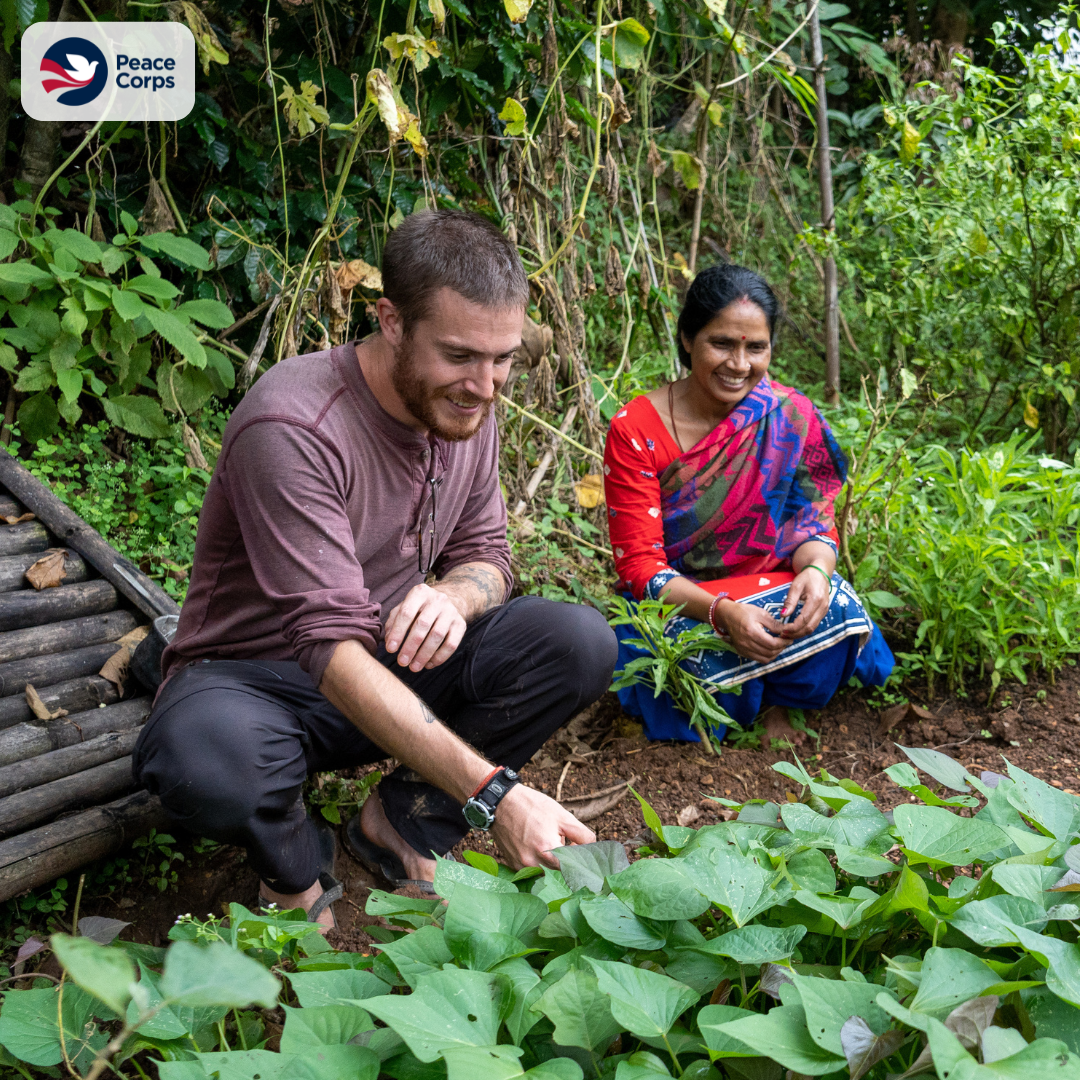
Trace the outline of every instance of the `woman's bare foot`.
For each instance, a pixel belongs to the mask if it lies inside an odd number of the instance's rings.
[[[435,874],[436,864],[434,860],[423,857],[403,839],[387,818],[377,791],[372,791],[365,802],[361,811],[361,827],[364,834],[371,842],[394,852],[402,862],[407,878],[433,882]]]
[[[798,731],[792,727],[786,707],[774,706],[769,708],[761,718],[764,725],[767,737],[771,740],[779,740],[784,743],[799,747],[807,742],[805,732]]]
[[[281,894],[274,891],[264,882],[260,882],[260,899],[263,904],[276,904],[280,911],[301,908],[307,912],[324,893],[322,885],[317,881],[304,892],[293,894]],[[321,933],[334,928],[335,924],[331,907],[327,906],[320,914],[316,921]]]

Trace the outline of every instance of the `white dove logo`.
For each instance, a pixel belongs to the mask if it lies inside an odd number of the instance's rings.
[[[66,59],[69,66],[66,70],[53,60],[43,60],[41,69],[59,77],[43,80],[43,87],[47,93],[59,88],[72,89],[83,87],[92,82],[98,66],[98,61],[88,61],[83,55],[66,53]]]

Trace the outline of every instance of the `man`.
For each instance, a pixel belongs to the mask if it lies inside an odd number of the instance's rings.
[[[432,881],[436,855],[448,852],[473,825],[488,826],[511,865],[557,865],[552,848],[594,840],[593,833],[554,801],[497,768],[519,769],[560,725],[607,689],[616,657],[615,636],[595,609],[525,596],[506,603],[511,581],[505,506],[499,485],[497,424],[491,410],[519,344],[529,288],[515,249],[497,229],[476,215],[440,210],[413,214],[388,238],[383,261],[384,296],[375,304],[381,332],[361,342],[283,361],[262,377],[233,412],[202,511],[191,583],[175,638],[162,659],[166,679],[134,753],[135,776],[160,797],[175,822],[199,834],[244,846],[261,879],[260,898],[332,926],[325,839],[304,810],[300,786],[311,771],[346,768],[392,757],[398,762],[347,828],[346,846],[395,883]]]

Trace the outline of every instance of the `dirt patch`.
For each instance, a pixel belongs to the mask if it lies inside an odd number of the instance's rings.
[[[879,795],[879,806],[890,807],[908,797],[882,774],[884,767],[905,759],[895,744],[939,748],[974,772],[1004,770],[1004,759],[1071,793],[1080,792],[1080,675],[1070,666],[1051,683],[1003,687],[991,706],[984,695],[944,697],[895,710],[869,708],[863,694],[844,691],[824,710],[806,717],[819,736],[799,755],[812,771],[822,766],[837,777],[850,778]],[[558,793],[570,809],[633,778],[633,787],[653,805],[665,824],[680,823],[699,827],[723,820],[724,809],[707,796],[782,801],[797,794],[795,785],[769,767],[778,760],[793,760],[790,752],[725,748],[719,757],[707,755],[699,744],[647,743],[634,723],[620,711],[615,695],[609,695],[549,741],[522,772],[524,782],[554,797]],[[124,937],[158,946],[166,943],[168,930],[179,914],[221,914],[233,899],[250,905],[255,896],[256,878],[241,851],[227,846],[201,857],[185,846],[186,862],[181,865],[176,891],[131,887],[84,900],[83,912],[132,921]],[[335,871],[346,887],[345,900],[335,906],[340,928],[329,939],[338,948],[365,951],[374,941],[363,928],[377,922],[362,911],[371,888],[386,887],[351,858],[339,844]],[[628,793],[616,807],[589,823],[599,838],[631,843],[642,838],[644,823],[636,800]],[[474,832],[460,847],[498,855],[488,836]]]

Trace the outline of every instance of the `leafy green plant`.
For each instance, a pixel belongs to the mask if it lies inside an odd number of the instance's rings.
[[[828,1075],[875,1079],[928,1072],[974,1080],[1028,1076],[1080,1077],[1080,908],[1072,902],[1080,881],[1080,800],[1009,764],[992,786],[938,751],[907,750],[909,761],[888,771],[912,799],[885,813],[859,784],[783,761],[772,766],[800,790],[798,801],[733,803],[736,819],[698,829],[665,825],[643,800],[643,815],[657,837],[650,856],[629,864],[623,845],[612,841],[557,850],[560,870],[529,868],[516,873],[475,852],[464,863],[438,860],[432,900],[371,892],[366,912],[383,920],[376,955],[333,951],[301,912],[254,914],[234,903],[227,919],[179,919],[168,950],[54,934],[51,944],[67,975],[61,987],[6,991],[0,1015],[0,1042],[22,1075],[68,1062],[93,1080],[111,1065],[122,1074],[135,1054],[154,1060],[161,1080],[412,1076],[641,1080],[669,1077]],[[279,1053],[266,1050],[252,1005],[285,1007]],[[952,794],[936,796],[919,775]]]
[[[113,242],[99,241],[73,228],[38,227],[34,206],[24,200],[0,207],[0,254],[6,261],[0,262],[0,364],[13,380],[15,391],[28,394],[19,407],[18,420],[24,437],[33,442],[55,433],[62,419],[72,425],[80,420],[85,402],[94,400],[112,424],[141,437],[160,438],[169,435],[169,424],[161,407],[183,415],[194,413],[215,395],[224,396],[236,381],[232,363],[218,347],[208,347],[205,328],[225,328],[235,320],[227,305],[211,298],[182,301],[180,291],[163,273],[155,259],[164,257],[192,270],[209,270],[209,254],[192,240],[166,232],[140,235],[136,219],[124,211]]]
[[[325,819],[336,825],[342,822],[341,810],[346,809],[349,817],[361,808],[369,795],[382,779],[382,773],[375,769],[358,779],[344,778],[333,772],[319,773],[309,783],[305,792],[305,800],[309,806],[316,807]]]
[[[94,424],[83,424],[27,446],[17,424],[9,451],[19,454],[30,471],[116,547],[162,583],[171,594],[183,599],[189,570],[193,561],[198,515],[210,476],[210,471],[191,461],[180,431],[170,429],[166,438],[148,442],[137,439],[128,440],[123,457],[115,453],[116,433],[105,420]],[[204,418],[204,427],[217,434],[227,418],[216,414]]]
[[[614,691],[636,684],[650,685],[657,697],[665,691],[671,695],[677,707],[687,715],[705,745],[711,747],[718,743],[712,731],[719,725],[739,727],[720,705],[702,680],[687,669],[686,662],[706,652],[731,651],[731,647],[704,623],[672,635],[668,630],[668,624],[680,611],[682,607],[648,599],[632,604],[620,596],[611,601],[612,616],[609,620],[613,626],[626,625],[633,627],[639,636],[626,639],[627,645],[648,651],[649,655],[632,660],[615,674]],[[740,693],[741,687],[725,688],[725,692]]]

